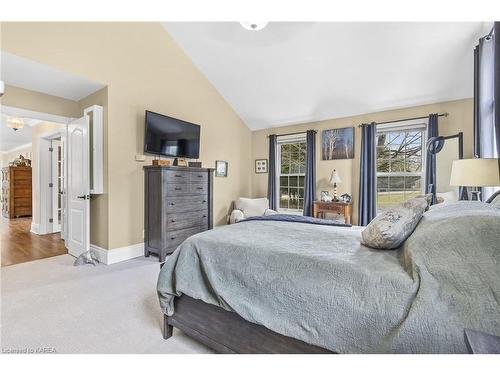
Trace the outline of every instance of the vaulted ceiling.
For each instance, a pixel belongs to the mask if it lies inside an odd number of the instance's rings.
[[[247,31],[238,22],[163,23],[164,27],[195,64],[251,129],[258,129],[367,113],[390,109],[471,97],[473,93],[473,49],[478,39],[489,31],[491,23],[472,22],[458,23],[323,23],[271,22],[262,31]]]

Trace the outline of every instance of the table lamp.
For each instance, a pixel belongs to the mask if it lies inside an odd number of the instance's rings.
[[[450,184],[452,186],[485,187],[486,186],[500,186],[500,175],[498,159],[494,158],[476,158],[472,159],[468,159],[454,160],[452,164]],[[472,200],[481,200],[480,195],[480,191],[476,190],[471,192],[472,196]]]
[[[338,201],[337,192],[337,184],[343,183],[342,182],[342,181],[338,174],[338,172],[334,169],[331,176],[330,181],[334,188],[333,195],[333,199],[334,201]]]

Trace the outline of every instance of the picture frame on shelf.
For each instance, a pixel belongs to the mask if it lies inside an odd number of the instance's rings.
[[[226,161],[216,160],[215,163],[215,176],[218,177],[227,177],[228,173],[228,162]]]
[[[323,202],[330,202],[332,201],[332,197],[330,196],[329,191],[321,191],[321,199],[319,199]]]
[[[256,159],[255,162],[255,173],[268,173],[268,160],[266,159]]]

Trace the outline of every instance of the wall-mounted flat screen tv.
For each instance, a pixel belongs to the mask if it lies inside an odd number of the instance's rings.
[[[150,111],[146,111],[145,116],[145,132],[144,151],[148,153],[173,157],[179,157],[197,159],[199,158],[199,152],[200,126],[198,125]]]

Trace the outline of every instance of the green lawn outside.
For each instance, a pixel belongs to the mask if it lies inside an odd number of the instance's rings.
[[[392,192],[377,192],[377,207],[380,209],[386,209],[399,203],[412,198],[421,194],[421,191],[396,191]]]

